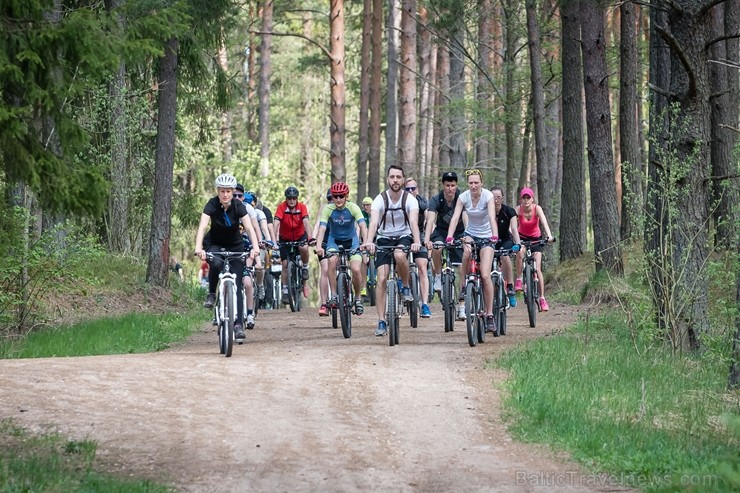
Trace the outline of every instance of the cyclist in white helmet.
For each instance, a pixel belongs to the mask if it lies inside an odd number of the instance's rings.
[[[259,255],[259,241],[246,208],[241,201],[233,197],[234,190],[237,184],[235,177],[229,174],[222,174],[216,178],[215,184],[218,194],[207,202],[202,212],[195,243],[195,253],[201,260],[206,260],[206,252],[224,250],[238,252],[244,252],[244,243],[240,229],[240,224],[252,240],[252,248],[250,256],[253,259]],[[243,320],[243,297],[242,285],[243,267],[240,261],[234,259],[230,269],[237,275],[237,321],[234,326],[236,339],[244,339]],[[223,260],[215,258],[210,260],[209,279],[209,291],[203,307],[212,308],[215,302],[218,277],[223,266]],[[210,222],[210,230],[206,232]]]

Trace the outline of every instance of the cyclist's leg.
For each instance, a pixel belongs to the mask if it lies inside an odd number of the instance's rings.
[[[329,286],[329,300],[337,295],[337,278],[336,280],[337,272],[336,268],[337,266],[338,256],[334,255],[328,259],[328,267],[327,274]]]
[[[329,285],[328,274],[328,270],[329,266],[328,259],[324,257],[320,257],[319,258],[317,254],[319,265],[319,288],[320,304],[325,305],[328,300],[330,290]],[[323,247],[326,251],[326,244],[324,243]]]
[[[281,279],[282,287],[282,294],[286,296],[288,289],[288,260],[289,248],[286,246],[281,244],[279,248],[280,253],[280,257],[282,265]]]
[[[231,269],[236,275],[237,299],[237,317],[235,323],[243,325],[244,316],[243,309],[243,300],[242,296],[244,295],[243,284],[243,261],[239,259],[234,259],[230,261],[231,263]]]
[[[493,285],[491,275],[494,249],[489,246],[480,249],[480,266],[481,282],[483,287],[484,301],[486,315],[492,315],[493,311]]]
[[[542,274],[541,266],[542,260],[542,252],[538,251],[534,251],[533,255],[535,260],[536,271],[538,279],[540,297],[545,298],[544,291],[544,278]]]
[[[350,268],[352,272],[352,280],[355,296],[360,299],[360,294],[365,284],[364,283],[362,277],[362,272],[364,265],[361,256],[357,255],[352,255],[350,262]]]
[[[427,271],[428,267],[428,252],[424,246],[415,256],[415,262],[418,268],[420,284],[420,293],[419,293],[422,304],[427,304],[429,297],[429,280]]]
[[[408,254],[400,249],[396,249],[393,253],[395,257],[397,275],[401,278],[403,287],[405,288],[409,287],[410,280],[409,279],[409,271]],[[412,241],[412,237],[401,237],[396,242],[396,246],[410,246]]]
[[[254,283],[251,275],[249,271],[245,271],[246,275],[242,275],[242,283],[244,294],[246,297],[246,302],[248,313],[252,313],[254,306]],[[253,263],[251,259],[247,259],[246,264],[247,267],[251,267]]]
[[[386,287],[386,283],[389,273],[389,266],[393,253],[387,250],[378,250],[375,254],[376,276],[377,276],[376,289],[376,310],[379,321],[385,321],[385,309]],[[378,238],[377,243],[378,246],[386,246],[391,245],[394,243],[384,238]]]

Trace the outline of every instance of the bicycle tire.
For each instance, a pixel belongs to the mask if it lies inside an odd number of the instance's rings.
[[[386,305],[385,309],[386,321],[388,328],[389,342],[389,346],[394,346],[398,343],[396,339],[397,335],[398,316],[397,312],[398,308],[398,298],[399,294],[397,284],[394,278],[387,281]]]
[[[534,286],[533,272],[531,266],[527,264],[524,270],[525,298],[529,322],[531,328],[536,327],[537,304],[536,293]]]
[[[368,265],[367,271],[366,292],[369,300],[370,306],[376,306],[376,290],[377,274],[375,266],[374,258],[370,258]]]
[[[419,290],[420,292],[419,285],[420,282],[418,273],[414,272],[410,272],[410,288],[413,299],[409,304],[409,308],[410,324],[412,328],[418,328],[419,308],[419,301],[420,297]]]
[[[477,317],[477,323],[476,325],[477,329],[476,334],[478,343],[485,343],[485,338],[486,322],[485,318],[482,314]],[[477,293],[477,304],[479,308],[479,313],[483,313],[484,309],[483,289],[481,285]]]
[[[352,321],[351,316],[351,294],[348,290],[348,276],[345,272],[340,272],[337,277],[337,292],[339,307],[339,315],[342,331],[344,338],[351,338],[351,325]]]
[[[466,284],[465,299],[466,325],[467,336],[470,347],[476,347],[478,340],[477,334],[478,328],[478,316],[476,304],[477,298],[475,297],[476,291],[475,283],[471,280]]]
[[[234,323],[236,316],[234,301],[235,293],[231,293],[234,287],[229,281],[224,287],[224,304],[223,337],[224,341],[222,343],[225,357],[229,357],[232,355],[234,339]]]
[[[494,273],[492,276],[494,295],[493,312],[496,328],[493,335],[497,338],[501,333],[501,324],[502,320],[505,316],[505,290],[502,279],[500,274]]]
[[[292,312],[296,312],[300,309],[299,305],[300,301],[300,293],[296,293],[295,285],[297,281],[296,277],[297,271],[296,263],[289,259],[288,264],[288,273],[287,277],[289,306]]]
[[[454,287],[454,281],[448,272],[442,272],[442,294],[441,298],[444,314],[444,324],[445,332],[450,332],[454,330],[455,312]]]

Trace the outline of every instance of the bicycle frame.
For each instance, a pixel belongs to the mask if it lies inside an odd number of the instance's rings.
[[[450,250],[460,248],[461,244],[460,240],[455,240],[453,243],[448,245],[442,242],[434,242],[433,249],[442,249],[441,256],[441,265],[442,263],[441,276],[442,290],[440,294],[440,299],[444,313],[444,322],[445,332],[449,332],[454,331],[454,322],[456,317],[457,301],[457,296],[456,277],[455,270],[451,264],[449,254]]]
[[[285,241],[278,243],[282,246],[288,246],[287,264],[288,270],[288,282],[289,304],[291,311],[296,312],[300,311],[301,307],[301,298],[305,281],[303,279],[301,274],[302,262],[300,254],[299,247],[308,244],[304,239],[300,241]]]
[[[237,276],[231,269],[230,261],[237,258],[242,260],[248,256],[248,252],[232,252],[223,250],[216,252],[206,252],[206,258],[212,260],[216,257],[220,257],[223,261],[224,265],[219,275],[219,280],[217,288],[217,303],[214,307],[215,317],[219,332],[220,352],[227,357],[231,357],[233,348],[234,336],[234,325],[236,321],[237,313],[237,294],[239,287],[236,281]],[[231,286],[231,293],[227,300],[226,291],[228,286]],[[231,311],[226,307],[232,307]]]
[[[494,251],[494,258],[492,266],[491,278],[492,278],[494,293],[493,313],[496,320],[496,329],[494,333],[494,337],[506,334],[506,327],[507,311],[509,307],[509,301],[507,296],[503,273],[500,268],[501,263],[500,260],[502,256],[509,256],[513,253],[511,249],[499,249]]]
[[[390,252],[390,259],[389,270],[386,283],[385,317],[388,324],[389,338],[389,345],[393,346],[399,343],[400,330],[399,329],[400,318],[404,315],[404,309],[405,305],[401,300],[401,293],[398,287],[398,278],[396,270],[395,250],[400,250],[407,254],[410,250],[410,247],[398,246],[378,246],[376,250],[384,250]]]
[[[336,266],[336,289],[338,297],[337,302],[337,306],[331,306],[332,314],[332,322],[336,329],[337,311],[342,327],[342,331],[345,338],[351,338],[351,317],[354,312],[354,302],[355,300],[354,287],[352,280],[352,271],[349,264],[349,259],[354,255],[361,252],[358,248],[346,250],[342,245],[339,245],[336,250],[333,249],[325,254],[327,258],[334,256],[338,256],[338,263]]]
[[[534,241],[521,241],[522,246],[526,248],[523,261],[524,263],[523,270],[524,292],[524,297],[527,309],[530,326],[532,328],[536,327],[536,314],[542,310],[539,302],[540,294],[540,287],[537,275],[536,261],[531,246],[546,245],[548,240],[536,240]]]
[[[471,248],[471,254],[468,263],[468,272],[466,276],[465,304],[466,308],[466,326],[469,345],[473,347],[485,341],[485,314],[482,279],[480,273],[480,249],[485,246],[491,244],[490,240],[467,241]]]

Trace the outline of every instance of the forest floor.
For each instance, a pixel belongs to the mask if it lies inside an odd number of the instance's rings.
[[[563,454],[552,453],[547,447],[516,442],[508,432],[503,403],[507,374],[486,364],[521,342],[554,333],[574,322],[585,307],[553,304],[550,312],[539,314],[537,329],[529,328],[522,300],[509,314],[508,334],[470,348],[467,342],[464,322],[457,322],[454,332],[444,333],[441,307],[435,302],[433,318],[420,320],[418,329],[409,328],[408,319],[402,320],[399,346],[389,348],[387,337],[374,337],[375,307],[366,306],[366,314],[355,318],[351,339],[344,339],[340,329],[332,329],[330,318],[319,318],[314,307],[294,314],[285,309],[260,312],[257,326],[227,359],[219,354],[217,336],[204,309],[202,328],[184,343],[159,353],[32,360],[0,360],[0,418],[12,418],[17,424],[38,432],[59,432],[73,439],[91,439],[98,443],[97,457],[107,471],[126,477],[141,477],[167,483],[184,492],[319,491],[477,492],[482,491],[627,491],[604,476],[589,474]]]

